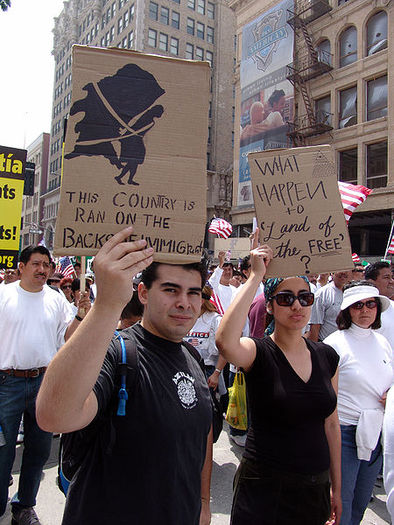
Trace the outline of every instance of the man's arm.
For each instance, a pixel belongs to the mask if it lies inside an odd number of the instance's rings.
[[[322,324],[310,324],[310,330],[309,328],[308,338],[313,341],[317,342],[319,340],[319,336],[321,325]]]
[[[200,525],[209,525],[211,521],[210,502],[210,494],[211,474],[212,470],[213,450],[213,431],[212,426],[207,438],[206,455],[203,468],[201,474],[201,502]]]
[[[124,242],[132,232],[132,226],[113,236],[101,249],[95,259],[95,271],[97,279],[97,299],[84,321],[55,356],[46,372],[37,398],[36,407],[37,420],[40,427],[47,431],[68,432],[82,428],[90,423],[97,413],[98,405],[93,389],[101,369],[104,359],[122,310],[132,295],[132,277],[152,263],[153,248],[145,248],[147,241]]]
[[[78,308],[77,315],[70,323],[67,328],[64,336],[64,340],[67,341],[75,331],[78,327],[83,319],[85,318],[91,307],[89,296],[89,292],[86,291],[81,294],[81,298],[78,304]],[[79,319],[76,318],[79,317]]]

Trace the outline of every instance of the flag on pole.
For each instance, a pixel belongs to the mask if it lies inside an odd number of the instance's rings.
[[[357,253],[353,253],[352,255],[352,259],[355,264],[360,264],[361,262],[360,258]]]
[[[65,257],[60,257],[56,267],[56,272],[62,273],[65,277],[74,277],[75,272],[72,264],[69,257],[67,256],[63,256]]]
[[[394,233],[391,238],[390,244],[387,251],[388,254],[394,255]]]
[[[354,185],[338,181],[339,190],[346,220],[349,221],[355,209],[366,200],[367,196],[372,193],[373,190],[367,188],[361,185]]]
[[[218,296],[213,289],[212,289],[210,301],[211,302],[214,304],[217,310],[220,315],[224,315],[224,309]]]
[[[215,234],[219,237],[227,239],[231,235],[232,231],[232,225],[227,221],[223,219],[219,218],[214,218],[211,222],[209,227],[208,230],[210,233]]]

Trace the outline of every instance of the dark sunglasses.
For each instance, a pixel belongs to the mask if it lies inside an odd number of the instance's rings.
[[[291,307],[297,298],[299,302],[302,307],[311,306],[314,302],[314,294],[310,292],[300,292],[297,296],[290,292],[280,292],[274,296],[270,299],[275,299],[279,306],[287,306]]]
[[[70,288],[71,290],[72,286],[70,285],[64,285],[60,288],[65,289]]]
[[[362,310],[365,305],[368,309],[373,309],[377,307],[377,301],[373,299],[372,299],[364,302],[363,301],[359,301],[349,306],[353,309],[360,310]]]

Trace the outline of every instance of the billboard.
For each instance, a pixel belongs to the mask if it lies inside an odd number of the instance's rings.
[[[288,9],[293,9],[293,0],[284,0],[244,27],[242,34],[242,53],[240,69],[241,99],[239,171],[238,196],[238,206],[247,205],[253,205],[253,199],[250,172],[248,161],[248,153],[263,151],[267,149],[283,148],[289,146],[287,134],[288,130],[287,122],[293,120],[294,100],[294,89],[292,85],[286,78],[286,66],[293,61],[293,30],[286,22]]]

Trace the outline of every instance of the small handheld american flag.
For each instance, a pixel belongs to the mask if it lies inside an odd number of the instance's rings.
[[[232,225],[227,221],[223,219],[219,218],[214,218],[211,222],[209,227],[208,230],[210,233],[215,234],[222,238],[229,238],[232,232]]]

